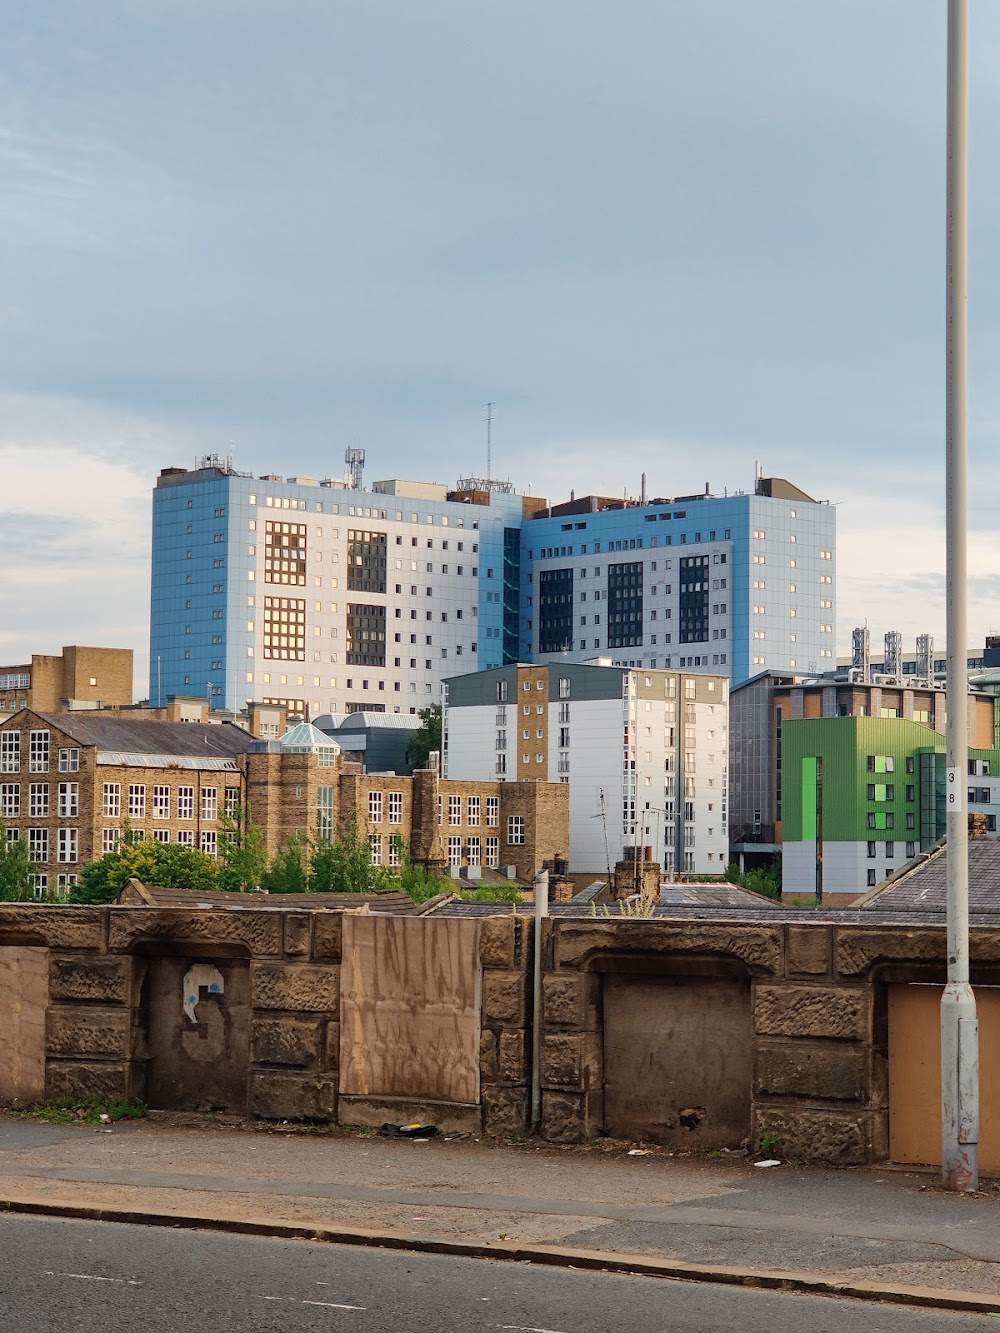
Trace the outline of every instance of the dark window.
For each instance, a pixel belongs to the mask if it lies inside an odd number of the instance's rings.
[[[346,660],[348,664],[382,666],[386,664],[385,606],[349,604],[347,610],[347,649]]]
[[[573,609],[573,569],[541,570],[539,577],[539,652],[544,653],[568,651],[572,649]]]
[[[609,564],[607,571],[607,614],[608,636],[607,645],[609,649],[642,645],[643,639],[643,567],[641,562]]]
[[[705,556],[683,557],[679,560],[680,627],[679,641],[683,643],[706,642],[709,637],[709,596],[710,582],[708,572],[709,557]]]
[[[348,529],[348,570],[347,585],[349,590],[367,592],[386,593],[386,534],[382,532]]]

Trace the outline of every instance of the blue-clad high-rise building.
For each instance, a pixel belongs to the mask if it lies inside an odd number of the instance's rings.
[[[552,506],[497,485],[383,481],[364,491],[342,481],[237,473],[227,460],[210,457],[193,469],[164,468],[154,488],[149,699],[160,704],[171,694],[210,695],[214,706],[241,709],[248,700],[283,703],[300,713],[414,712],[439,699],[442,679],[511,662],[610,659],[618,664],[727,674],[737,683],[762,670],[819,671],[835,666],[835,511],[779,478],[758,478],[753,492],[628,502],[592,497]]]
[[[211,456],[192,469],[163,468],[154,489],[149,699],[158,704],[172,694],[210,695],[215,707],[242,708],[248,700],[284,703],[296,713],[415,712],[440,698],[440,681],[452,674],[517,660],[520,527],[531,501],[505,488],[452,490],[437,483],[386,481],[358,491],[340,481],[237,473],[228,461]]]
[[[818,673],[835,667],[836,511],[780,478],[758,478],[753,491],[656,499],[638,504],[591,496],[553,507],[521,526],[521,658],[526,661],[584,661],[603,655],[622,665],[728,674],[736,684],[765,669]]]

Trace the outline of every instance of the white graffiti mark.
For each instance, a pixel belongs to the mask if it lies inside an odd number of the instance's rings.
[[[221,995],[224,991],[224,981],[219,971],[212,964],[194,964],[186,974],[183,981],[183,1011],[192,1024],[197,1024],[195,1009],[199,1002],[201,989],[206,989],[209,995]]]

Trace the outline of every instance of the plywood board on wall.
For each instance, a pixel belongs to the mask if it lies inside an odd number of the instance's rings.
[[[340,1092],[345,1094],[432,1098],[467,1103],[479,1102],[481,971],[479,960],[479,921],[459,918],[420,918],[349,914],[344,917],[341,986]]]
[[[942,1150],[941,1059],[940,1013],[942,986],[898,983],[889,987],[889,1101],[890,1159],[895,1162],[940,1165]],[[1000,988],[976,986],[975,991],[979,1024],[980,1058],[980,1130],[979,1163],[981,1171],[1000,1171]]]
[[[45,1096],[45,1027],[49,988],[49,953],[47,948],[2,946],[0,952],[0,1101],[35,1102]]]

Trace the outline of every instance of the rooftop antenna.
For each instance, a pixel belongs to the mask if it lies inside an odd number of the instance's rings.
[[[348,447],[345,452],[345,462],[348,466],[349,470],[352,490],[361,491],[365,458],[365,450],[361,448]]]
[[[492,477],[491,459],[492,445],[492,425],[495,418],[495,402],[491,401],[484,405],[484,419],[486,423],[487,452],[486,457],[486,478],[488,482]]]
[[[486,473],[485,477],[466,476],[458,478],[457,489],[502,494],[514,494],[513,482],[492,480],[492,426],[495,419],[496,403],[491,401],[483,405],[484,414],[487,430],[487,441]]]

